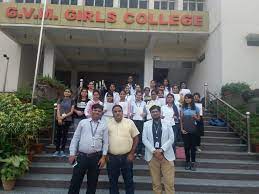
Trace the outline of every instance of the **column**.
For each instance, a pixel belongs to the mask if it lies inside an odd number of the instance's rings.
[[[176,9],[179,10],[183,10],[183,0],[177,0],[177,5]]]
[[[77,80],[77,72],[74,68],[71,72],[71,81],[70,86],[71,84],[71,88],[73,91],[77,91],[77,83],[78,85]]]
[[[150,82],[153,78],[153,68],[154,70],[153,63],[153,57],[151,48],[146,48],[145,51],[144,69],[144,85],[145,87],[149,87],[149,84]]]
[[[118,8],[119,8],[119,0],[113,0],[113,7]]]
[[[154,9],[154,0],[149,0],[148,3],[149,1],[148,9]]]
[[[54,46],[50,45],[46,45],[44,51],[44,55],[43,72],[43,76],[48,76],[52,78],[54,76],[55,70],[55,50]]]
[[[78,3],[76,4],[80,5],[84,5],[84,0],[78,0]]]

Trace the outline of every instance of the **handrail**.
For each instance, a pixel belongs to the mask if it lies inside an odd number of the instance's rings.
[[[222,103],[225,109],[225,111],[221,112],[226,120],[228,126],[232,127],[237,130],[240,136],[240,138],[244,140],[247,144],[248,153],[252,152],[251,151],[251,147],[250,128],[250,112],[246,112],[246,114],[244,114],[239,111],[235,108],[209,91],[208,89],[208,85],[206,82],[204,85],[205,109],[207,112],[209,103],[212,102],[213,104],[213,101],[210,101],[210,96],[212,96],[214,98],[214,104],[216,100],[216,109],[217,117],[218,119],[220,111],[219,107],[221,102]],[[236,121],[236,116],[231,118],[233,119],[231,121],[230,116],[231,111],[232,111],[237,114],[237,119]],[[229,123],[229,121],[230,121],[233,122],[237,122],[233,124]],[[223,114],[225,113],[226,115]]]
[[[232,106],[226,102],[215,95],[207,90],[207,92],[210,96],[211,95],[224,104],[237,113],[244,118],[246,118],[246,115],[242,113]]]

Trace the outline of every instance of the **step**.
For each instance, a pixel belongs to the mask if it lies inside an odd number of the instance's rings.
[[[227,132],[230,130],[226,127],[222,127],[210,126],[204,126],[204,130],[207,131],[216,131]]]
[[[220,151],[210,151],[204,150],[200,153],[197,153],[197,158],[208,159],[219,159],[236,160],[255,160],[256,158],[256,154],[249,154],[246,152],[238,152]]]
[[[68,189],[60,188],[52,188],[34,187],[27,187],[15,186],[15,190],[14,190],[10,192],[10,191],[2,191],[0,187],[0,193],[2,194],[64,194],[68,192]],[[109,190],[107,189],[98,189],[97,191],[96,189],[96,194],[109,194]],[[205,193],[195,192],[179,192],[177,190],[175,194],[203,194]],[[137,190],[139,191],[135,191],[135,194],[151,194],[150,190],[148,191],[141,191]],[[82,188],[79,194],[84,194],[86,193],[86,189]],[[121,194],[125,194],[125,192],[121,192]],[[215,193],[209,193],[212,194],[217,194]],[[221,193],[224,194],[229,194],[227,193]]]
[[[216,180],[199,179],[179,178],[175,178],[175,187],[177,191],[194,192],[200,192],[207,193],[211,192],[218,193],[252,193],[258,193],[259,186],[259,182],[257,181],[224,180],[220,180],[214,179]],[[70,174],[27,174],[16,181],[18,182],[15,184],[19,186],[32,187],[41,187],[64,188],[68,188],[70,183],[71,178]],[[134,176],[135,186],[136,190],[151,190],[152,186],[151,177],[149,176]],[[99,175],[98,189],[107,189],[109,186],[108,176],[104,175]],[[123,185],[122,182],[122,176],[119,179],[119,186],[121,189]],[[83,182],[82,188],[86,188],[86,176]]]
[[[259,170],[259,161],[251,160],[236,160],[216,159],[204,159],[198,158],[197,161],[198,167],[205,168],[211,168],[230,169],[234,169],[253,170]],[[35,155],[33,158],[33,164],[36,163],[67,163],[68,159],[66,158],[57,157],[53,157],[52,154],[42,154],[40,155]],[[184,166],[185,161],[181,160],[176,160],[175,166]],[[143,160],[135,160],[134,163],[135,164],[143,165],[147,163]]]
[[[206,131],[205,129],[204,134],[206,138],[206,136],[215,137],[237,137],[238,139],[238,135],[234,132],[230,131],[211,131],[213,130]]]
[[[207,136],[202,136],[201,138],[201,142],[208,143],[218,143],[233,144],[240,144],[241,141],[240,138],[236,137],[223,137]]]
[[[259,180],[259,172],[252,170],[229,169],[223,169],[201,168],[197,168],[197,171],[193,172],[194,171],[187,171],[182,167],[176,167],[176,177],[181,178],[188,178],[209,179],[213,179],[236,180]],[[30,173],[47,174],[71,174],[73,170],[72,166],[70,164],[66,163],[32,163],[30,169]],[[147,165],[139,165],[139,164],[133,166],[133,174],[136,176],[150,176],[149,169]],[[105,175],[107,175],[107,171],[106,169],[102,169],[100,174]]]
[[[202,142],[200,147],[202,150],[211,151],[222,151],[239,152],[243,152],[247,151],[247,145],[243,144],[235,144],[219,143],[204,143]]]

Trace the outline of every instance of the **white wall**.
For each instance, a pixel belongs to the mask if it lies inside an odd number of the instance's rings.
[[[26,87],[34,85],[33,84],[34,74],[36,62],[36,49],[32,47],[34,46],[29,45],[25,46],[22,46],[21,59],[20,66],[19,79],[19,83],[18,88],[22,87]]]
[[[7,54],[10,58],[9,63],[7,75],[6,87],[6,91],[11,92],[17,90],[19,73],[20,64],[21,52],[21,46],[17,43],[12,40],[8,37],[1,31],[0,32],[0,91],[3,91],[3,87],[7,63],[6,59],[3,56],[3,54]]]
[[[251,47],[247,45],[245,37],[250,33],[259,33],[259,10],[258,12],[259,4],[259,0],[251,0],[247,1],[241,0],[227,0],[222,2],[222,36],[223,58],[223,84],[230,82],[243,81],[249,83],[254,89],[255,87],[259,88],[259,47]]]
[[[201,64],[196,64],[194,69],[189,78],[188,83],[189,88],[194,92],[198,92],[203,94],[203,87],[205,82],[207,82],[209,86],[209,90],[214,93],[215,92],[219,93],[222,83],[222,40],[221,11],[221,0],[208,0],[207,4],[207,8],[209,12],[210,16],[210,34],[206,43],[201,50],[200,54],[205,53],[205,60],[200,63]]]

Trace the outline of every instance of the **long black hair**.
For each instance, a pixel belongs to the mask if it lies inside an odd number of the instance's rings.
[[[186,94],[184,97],[184,101],[183,108],[186,109],[188,108],[188,105],[185,100],[187,98],[192,100],[190,105],[191,109],[192,110],[196,110],[196,108],[193,95],[191,94]]]
[[[163,84],[166,89],[167,87],[167,89],[170,93],[170,87],[171,89],[169,79],[165,78],[163,81]],[[168,85],[166,86],[164,85],[164,81],[167,81],[168,83]]]
[[[174,95],[170,93],[166,96],[166,98],[170,96],[173,98],[173,100],[172,105],[175,116],[177,116],[178,119],[179,117],[179,111],[176,105],[175,104],[174,100],[175,100]]]

